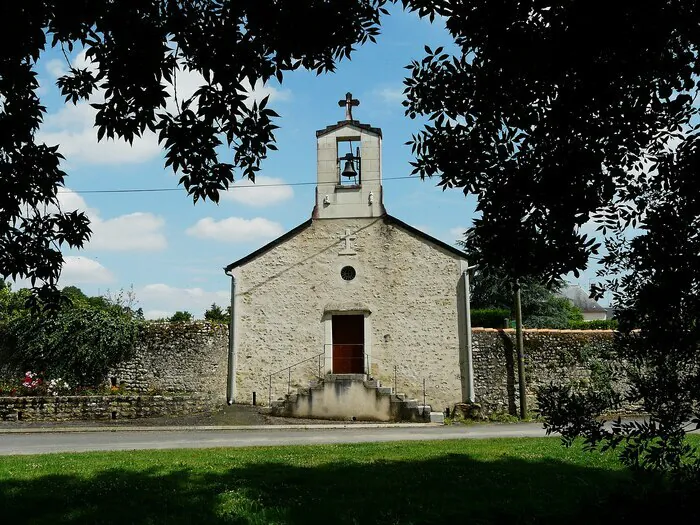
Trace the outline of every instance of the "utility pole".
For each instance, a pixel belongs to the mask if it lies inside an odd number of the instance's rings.
[[[470,293],[470,288],[469,271],[476,268],[477,265],[469,266],[467,261],[467,267],[463,273],[464,294],[465,302],[466,346],[466,399],[462,400],[471,404],[475,404],[474,374],[473,365],[472,336],[471,318]]]
[[[516,349],[518,365],[519,399],[520,397],[520,419],[525,419],[527,412],[526,390],[524,366],[524,347],[522,323],[521,294],[521,287],[519,279],[516,278],[514,288],[514,302],[516,321]]]

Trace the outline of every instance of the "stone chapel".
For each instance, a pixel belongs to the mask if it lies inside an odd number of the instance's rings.
[[[382,172],[382,130],[353,119],[352,108],[360,103],[349,94],[339,104],[346,107],[346,119],[317,131],[317,181],[315,201],[310,218],[280,237],[224,268],[231,278],[232,310],[228,363],[228,402],[263,404],[286,399],[298,404],[292,415],[315,417],[356,417],[364,419],[387,419],[388,403],[398,400],[397,393],[440,410],[464,399],[467,378],[464,273],[467,267],[465,254],[390,215],[383,205]]]

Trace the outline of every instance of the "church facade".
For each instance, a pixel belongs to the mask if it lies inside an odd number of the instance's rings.
[[[229,344],[228,389],[229,403],[269,402],[330,375],[351,375],[376,380],[440,410],[465,398],[467,377],[464,276],[467,265],[465,254],[388,214],[382,202],[382,131],[352,119],[352,98],[348,94],[346,119],[317,132],[317,177],[316,198],[311,218],[277,239],[225,268],[232,281],[232,327]]]

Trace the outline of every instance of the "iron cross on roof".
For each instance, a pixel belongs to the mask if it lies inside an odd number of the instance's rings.
[[[345,117],[348,122],[353,120],[352,112],[352,108],[360,105],[360,100],[352,98],[352,93],[348,92],[345,97],[345,99],[339,101],[339,107],[346,107],[346,117]]]

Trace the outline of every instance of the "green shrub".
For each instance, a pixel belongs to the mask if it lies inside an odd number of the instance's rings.
[[[506,325],[506,319],[510,316],[510,312],[505,309],[475,309],[471,311],[471,323],[473,327],[496,328],[504,328]]]
[[[184,322],[189,322],[193,320],[193,316],[190,312],[186,311],[177,311],[169,318],[169,322],[173,323]]]
[[[519,422],[519,418],[504,411],[497,412],[493,412],[488,415],[488,419],[490,422],[507,423],[515,423]]]
[[[569,321],[568,326],[569,329],[586,330],[617,330],[618,325],[618,321],[615,319],[611,319],[609,320],[603,320],[581,321]]]
[[[62,307],[55,316],[42,315],[25,310],[0,324],[0,359],[12,368],[23,371],[34,370],[44,371],[49,378],[62,377],[72,385],[94,386],[103,381],[109,368],[130,357],[139,332],[140,321],[117,305],[103,309],[84,303]]]
[[[230,306],[225,310],[220,306],[215,303],[213,303],[210,308],[206,312],[205,310],[204,319],[213,323],[228,323],[230,316]]]
[[[567,329],[570,322],[583,321],[583,316],[581,311],[577,308],[566,298],[549,295],[539,302],[531,304],[528,310],[523,312],[523,323],[526,328],[551,329]]]

